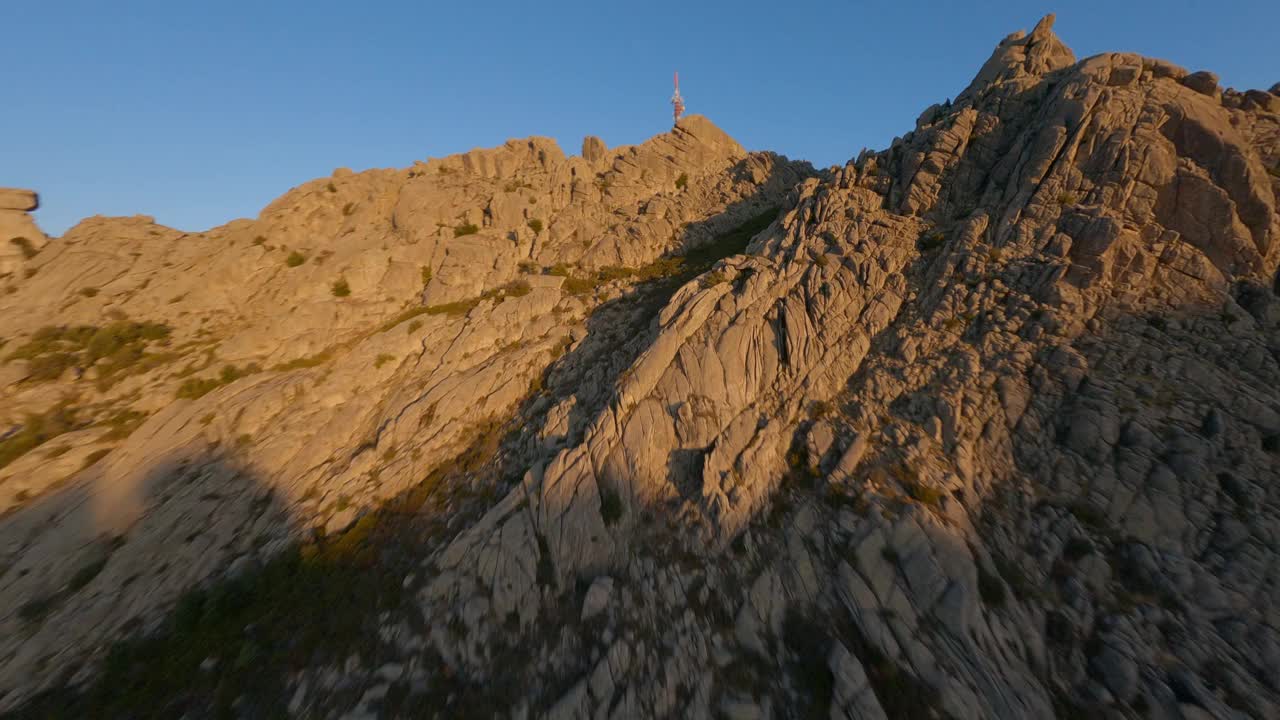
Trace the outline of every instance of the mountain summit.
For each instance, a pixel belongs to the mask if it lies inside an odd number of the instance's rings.
[[[1280,92],[1222,90],[1213,74],[1121,52],[1078,60],[1052,32],[1053,17],[1005,38],[956,100],[932,106],[891,146],[824,172],[770,153],[749,153],[705,118],[693,115],[643,144],[610,150],[593,137],[571,158],[544,137],[391,170],[341,171],[291,190],[253,219],[187,235],[142,218],[95,218],[5,258],[3,380],[12,429],[0,443],[0,658],[0,705],[22,717],[684,717],[785,718],[1268,717],[1280,714],[1280,594],[1276,534],[1280,528]],[[0,213],[23,213],[35,200],[0,192]]]

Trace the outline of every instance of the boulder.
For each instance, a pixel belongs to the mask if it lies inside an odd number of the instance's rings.
[[[1181,81],[1183,85],[1203,95],[1213,97],[1218,94],[1218,87],[1219,79],[1216,74],[1208,71],[1198,71],[1188,75]]]
[[[14,210],[27,212],[36,210],[39,206],[38,196],[36,192],[30,190],[11,188],[0,188],[0,210]]]

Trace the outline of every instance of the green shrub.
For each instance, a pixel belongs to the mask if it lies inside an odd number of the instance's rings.
[[[425,314],[434,315],[461,316],[465,315],[480,304],[481,297],[474,298],[430,306],[424,309]]]
[[[385,364],[396,359],[394,355],[384,353],[377,356],[374,362],[375,368],[381,368]]]
[[[292,251],[286,259],[286,265],[289,267],[298,267],[306,262],[307,258],[298,251]]]
[[[630,278],[637,275],[637,271],[633,269],[621,266],[605,266],[596,272],[596,279],[601,283]]]
[[[624,511],[621,499],[617,492],[609,488],[601,488],[601,515],[603,520],[606,525],[611,526],[617,523],[621,518]]]
[[[675,188],[682,190],[686,188],[688,184],[688,177],[687,173],[681,173],[679,177],[675,180]]]
[[[454,227],[454,236],[457,237],[465,236],[475,234],[479,232],[479,228],[475,225],[470,223],[464,223]]]
[[[98,424],[111,428],[100,439],[104,441],[114,441],[126,438],[144,422],[147,417],[146,413],[129,409],[124,409],[117,412]]]
[[[232,365],[223,366],[217,378],[189,378],[182,383],[177,390],[176,397],[180,399],[197,399],[222,386],[233,382],[244,377],[261,372],[261,367],[255,363],[251,363],[242,368]]]
[[[333,357],[334,348],[328,348],[314,355],[297,358],[293,360],[273,366],[271,370],[281,372],[314,367],[318,366],[327,362]]]
[[[498,289],[504,297],[516,298],[526,296],[532,292],[532,287],[528,281],[523,279],[518,279],[507,283]]]
[[[350,286],[345,278],[341,278],[332,284],[331,289],[332,295],[339,298],[343,298],[349,296],[351,292]]]
[[[54,381],[61,377],[66,370],[77,365],[77,356],[71,353],[58,352],[39,356],[28,361],[28,380],[39,382],[44,381]]]
[[[424,289],[431,282],[433,275],[431,268],[424,264],[421,268],[421,279]]]
[[[722,271],[717,270],[706,273],[702,278],[701,283],[703,287],[712,287],[727,281],[727,275]]]
[[[1082,500],[1071,504],[1067,509],[1084,527],[1103,533],[1107,532],[1109,527],[1107,514],[1105,510],[1087,501]]]
[[[532,231],[536,233],[541,233],[543,229],[543,222],[539,219],[535,218],[529,220],[527,224]]]
[[[3,468],[29,451],[58,436],[77,429],[79,424],[75,416],[77,412],[67,404],[63,403],[43,414],[28,414],[19,430],[0,440],[0,468]]]
[[[945,233],[939,231],[921,237],[918,243],[918,247],[921,251],[926,253],[931,252],[939,248],[945,244],[946,238]]]
[[[814,418],[822,418],[831,414],[834,410],[833,404],[827,401],[817,400],[810,403],[810,415]]]
[[[118,320],[106,326],[46,326],[36,331],[27,342],[12,353],[8,358],[28,360],[29,380],[40,381],[57,379],[67,368],[96,366],[99,374],[98,386],[105,391],[119,378],[147,371],[176,357],[173,353],[150,354],[146,350],[151,343],[167,343],[170,332],[168,326],[156,323],[142,323]]]
[[[407,320],[429,313],[429,308],[425,306],[415,306],[402,311],[395,316],[380,325],[377,332],[385,332],[394,328]],[[418,326],[422,325],[419,321]]]
[[[925,485],[917,481],[908,485],[908,490],[911,496],[918,501],[927,505],[936,506],[940,502],[943,492],[939,489],[931,486]]]
[[[189,378],[182,383],[176,390],[176,398],[181,399],[197,399],[205,395],[220,386],[219,380],[212,378]]]
[[[458,316],[467,314],[484,300],[496,298],[516,298],[524,296],[532,292],[532,286],[525,279],[518,279],[487,291],[478,296],[473,298],[416,309],[412,311],[412,315],[420,314]]]
[[[111,448],[100,448],[89,453],[85,458],[82,464],[82,468],[88,468],[107,455],[111,452]]]
[[[1064,545],[1062,553],[1064,558],[1069,561],[1074,562],[1085,556],[1092,554],[1094,550],[1093,544],[1083,537],[1075,536],[1068,540]]]
[[[562,286],[564,290],[572,295],[584,295],[589,294],[594,291],[598,284],[594,278],[585,278],[567,277]]]
[[[978,587],[980,595],[987,605],[998,608],[1004,606],[1006,599],[1006,593],[1004,585],[999,578],[987,570],[982,562],[976,561],[976,566],[978,574]]]

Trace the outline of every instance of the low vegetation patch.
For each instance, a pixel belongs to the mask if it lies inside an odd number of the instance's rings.
[[[149,353],[148,348],[153,344],[167,345],[171,330],[167,325],[120,320],[105,326],[47,326],[36,331],[29,340],[10,354],[9,359],[22,359],[28,362],[29,381],[56,381],[69,367],[97,368],[99,388],[105,391],[121,378],[148,371],[175,358],[174,353]]]
[[[3,468],[29,451],[60,435],[79,429],[81,423],[77,421],[75,409],[64,403],[43,414],[31,414],[27,415],[20,429],[0,441],[0,468]]]
[[[917,246],[920,251],[926,253],[932,252],[943,246],[946,241],[946,236],[944,232],[939,231],[924,235],[919,240]]]
[[[460,237],[479,233],[479,227],[474,224],[468,223],[464,223],[454,227],[454,237]]]
[[[622,501],[617,492],[609,488],[601,488],[601,515],[604,522],[607,526],[611,526],[617,523],[622,517],[624,510]]]
[[[557,264],[545,271],[548,275],[566,277],[561,289],[572,295],[590,295],[602,285],[617,280],[632,280],[638,282],[658,282],[671,283],[678,286],[711,269],[714,264],[724,258],[744,252],[752,237],[767,227],[777,215],[777,209],[769,209],[749,219],[737,227],[719,236],[713,241],[698,247],[682,255],[667,256],[639,268],[609,266],[584,274],[575,274],[572,268],[562,263]],[[703,284],[708,286],[725,280],[724,273],[711,274]]]
[[[402,311],[396,315],[381,324],[378,328],[376,332],[385,332],[394,328],[404,322],[428,313],[429,308],[426,306],[415,306]]]
[[[941,499],[943,493],[940,489],[916,481],[909,484],[907,488],[911,496],[918,501],[924,504],[932,506],[937,506]]]
[[[100,448],[89,453],[85,458],[82,464],[82,468],[88,468],[100,460],[111,452],[112,448]]]
[[[996,608],[1004,607],[1006,600],[1006,592],[1003,582],[993,573],[987,570],[982,561],[974,559],[978,575],[978,589],[983,602],[989,606]]]
[[[116,412],[98,424],[109,428],[108,432],[103,435],[100,439],[104,441],[118,441],[126,438],[144,422],[147,417],[146,413],[129,409],[125,409]]]
[[[487,291],[476,297],[449,303],[444,303],[406,311],[407,315],[401,320],[421,314],[436,315],[459,316],[465,315],[485,300],[499,298],[518,298],[530,294],[533,288],[526,279],[518,279]]]
[[[177,390],[176,397],[180,399],[197,399],[220,387],[231,383],[239,379],[263,371],[256,363],[251,363],[242,368],[229,364],[224,366],[217,377],[209,378],[189,378],[182,383]]]
[[[348,281],[344,278],[340,278],[332,284],[331,289],[332,295],[339,298],[343,298],[348,296],[352,293]]]
[[[527,224],[532,231],[536,233],[541,233],[543,228],[543,222],[539,219],[535,218],[529,220]]]
[[[328,362],[333,356],[335,352],[335,348],[327,348],[313,355],[301,357],[284,363],[280,363],[271,367],[271,370],[280,372],[315,367]]]
[[[297,267],[305,263],[307,259],[304,255],[297,251],[292,251],[287,257],[285,262],[288,267]]]

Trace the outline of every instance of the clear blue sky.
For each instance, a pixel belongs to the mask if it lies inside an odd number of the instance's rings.
[[[258,0],[163,1],[35,0],[5,3],[0,58],[0,186],[31,187],[43,195],[37,221],[55,235],[89,214],[148,214],[183,230],[201,230],[237,217],[250,217],[290,187],[338,168],[391,167],[535,134],[553,136],[572,154],[585,134],[599,135],[611,146],[638,142],[669,127],[670,72],[679,69],[690,112],[706,114],[750,149],[771,149],[821,165],[842,163],[865,146],[879,148],[910,128],[923,107],[959,93],[1004,34],[1031,27],[1044,12],[1058,11],[1057,32],[1080,58],[1103,51],[1133,51],[1220,73],[1225,86],[1263,89],[1280,80],[1280,2],[1088,1],[1051,5],[1038,2],[566,2],[354,2]]]

